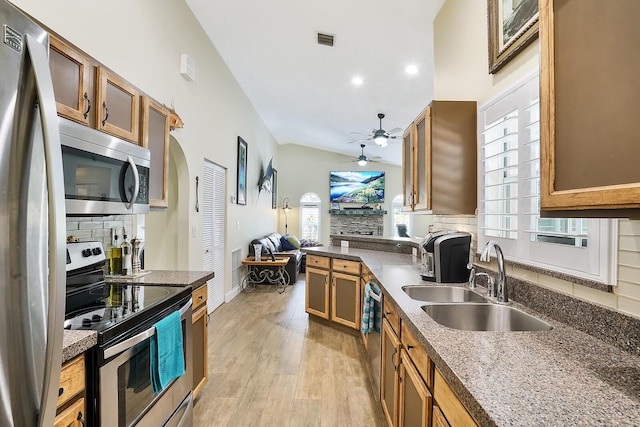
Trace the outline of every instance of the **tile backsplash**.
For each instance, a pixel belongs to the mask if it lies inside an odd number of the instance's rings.
[[[67,217],[66,222],[67,238],[74,237],[81,241],[102,241],[105,251],[112,247],[112,239],[111,234],[112,229],[117,229],[120,243],[122,240],[123,230],[126,230],[128,239],[137,238],[144,240],[144,215],[113,215],[109,216],[81,217]]]

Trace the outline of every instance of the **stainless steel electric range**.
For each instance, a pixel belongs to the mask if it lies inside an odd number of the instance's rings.
[[[191,325],[192,305],[190,288],[105,283],[103,270],[106,260],[101,242],[83,242],[67,244],[67,290],[64,328],[74,330],[95,330],[98,335],[97,345],[87,353],[87,414],[89,425],[106,427],[115,426],[190,426],[192,422],[192,346]],[[150,340],[155,333],[154,324],[175,311],[179,311],[182,319],[185,374],[174,380],[157,395],[152,392],[149,362]]]

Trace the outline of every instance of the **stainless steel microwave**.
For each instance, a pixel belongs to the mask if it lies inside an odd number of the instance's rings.
[[[59,118],[59,127],[63,163],[66,215],[75,215],[145,214],[149,212],[149,184],[150,150],[63,118]]]

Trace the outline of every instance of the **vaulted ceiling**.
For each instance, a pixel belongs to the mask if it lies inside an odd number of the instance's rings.
[[[378,113],[385,113],[382,129],[405,128],[433,98],[433,20],[444,0],[326,0],[317,2],[301,0],[250,1],[246,0],[185,0],[267,126],[279,144],[292,143],[350,155],[356,158],[361,152],[359,139],[367,139],[379,127]],[[369,158],[380,156],[380,161],[401,165],[401,131],[384,149],[367,140],[364,152]],[[335,36],[333,47],[318,44],[317,32]],[[411,74],[405,70],[410,65],[417,67],[417,73]],[[352,83],[354,76],[362,79],[362,85]]]

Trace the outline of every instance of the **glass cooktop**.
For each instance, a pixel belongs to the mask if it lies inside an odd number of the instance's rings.
[[[175,304],[184,298],[189,296],[191,291],[189,287],[144,286],[129,284],[115,284],[99,283],[99,284],[67,293],[64,328],[72,330],[93,330],[98,332],[98,341],[102,342],[117,334],[119,330],[130,330]]]

